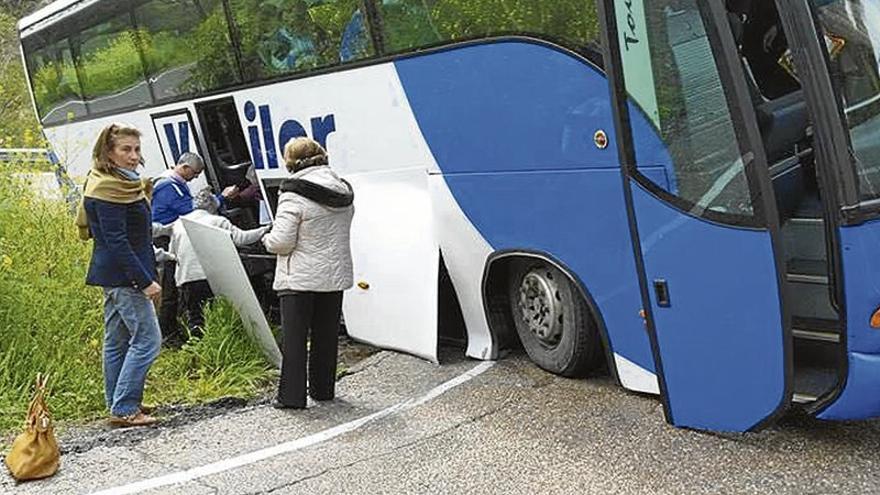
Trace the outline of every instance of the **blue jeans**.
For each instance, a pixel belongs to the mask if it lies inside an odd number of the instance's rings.
[[[152,303],[140,290],[129,287],[104,288],[104,318],[105,322],[103,367],[105,384],[105,399],[112,415],[127,416],[137,413],[141,404],[146,376],[153,362],[159,354],[161,343],[161,334],[155,309]]]

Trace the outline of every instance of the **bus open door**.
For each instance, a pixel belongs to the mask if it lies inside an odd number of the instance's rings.
[[[606,0],[602,6],[611,61],[610,79],[614,89],[620,152],[637,262],[640,266],[643,298],[668,422],[678,426],[719,431],[745,431],[761,427],[786,409],[792,400],[793,384],[790,319],[782,296],[786,291],[782,239],[774,193],[747,86],[723,2],[688,0]],[[661,180],[640,170],[662,165],[670,176]]]

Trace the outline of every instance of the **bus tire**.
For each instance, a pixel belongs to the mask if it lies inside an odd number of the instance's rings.
[[[527,262],[515,264],[510,272],[509,286],[509,301],[512,318],[521,342],[531,360],[542,369],[566,377],[583,377],[598,364],[602,356],[602,349],[597,327],[588,307],[577,289],[567,276],[557,268],[545,262]]]

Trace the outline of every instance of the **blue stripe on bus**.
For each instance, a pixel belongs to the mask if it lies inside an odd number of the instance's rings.
[[[642,305],[633,258],[617,154],[607,80],[599,70],[570,55],[544,45],[520,41],[475,45],[396,62],[397,71],[421,130],[455,198],[467,217],[495,250],[522,249],[547,252],[574,271],[593,296],[606,324],[613,351],[651,372],[655,371],[648,337],[638,312]],[[636,139],[655,144],[654,154],[661,157],[659,140],[643,121],[634,132],[650,134]],[[593,136],[600,129],[607,133],[610,145],[602,151],[595,146]],[[664,171],[649,170],[663,184]]]
[[[841,248],[846,305],[848,368],[848,375],[844,389],[836,401],[818,415],[819,418],[839,420],[868,418],[880,415],[880,330],[871,328],[869,323],[872,314],[880,305],[880,282],[867,274],[880,273],[880,259],[877,255],[877,250],[880,245],[880,220],[840,229]]]

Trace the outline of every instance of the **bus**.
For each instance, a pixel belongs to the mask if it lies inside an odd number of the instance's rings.
[[[604,368],[627,390],[660,396],[668,422],[678,427],[735,432],[761,429],[795,407],[826,421],[880,416],[880,258],[872,253],[880,244],[880,7],[878,0],[216,0],[60,0],[19,21],[21,45],[36,110],[55,153],[75,177],[88,171],[90,144],[103,126],[120,119],[143,129],[147,174],[159,174],[185,150],[203,153],[209,164],[208,181],[217,189],[236,182],[253,166],[271,205],[278,181],[286,175],[280,159],[282,145],[294,136],[310,136],[328,147],[333,166],[356,188],[356,214],[352,233],[356,286],[346,293],[343,316],[353,338],[437,361],[438,341],[456,337],[451,313],[462,319],[467,356],[488,361],[519,345],[537,366],[564,377],[583,377]],[[252,205],[229,210],[239,223],[254,220]]]

